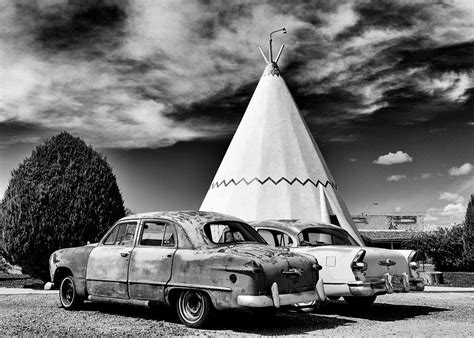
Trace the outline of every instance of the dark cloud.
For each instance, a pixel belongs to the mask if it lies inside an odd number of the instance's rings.
[[[468,2],[378,1],[264,1],[143,1],[65,1],[35,1],[6,2],[0,10],[3,26],[0,30],[0,54],[6,62],[1,77],[13,86],[0,86],[3,99],[0,109],[0,122],[7,120],[32,123],[48,130],[73,130],[90,142],[112,147],[166,146],[178,141],[200,138],[229,137],[243,114],[264,65],[256,48],[259,44],[266,48],[269,31],[286,26],[289,34],[275,36],[275,49],[283,42],[288,45],[280,62],[282,73],[312,130],[322,130],[319,134],[324,141],[342,141],[337,135],[344,132],[346,141],[359,139],[357,128],[385,123],[402,125],[439,120],[453,110],[464,112],[469,108],[473,78],[473,11]],[[137,136],[123,140],[124,131]]]
[[[408,50],[402,50],[398,53],[404,58],[400,61],[400,66],[407,67],[418,67],[429,66],[431,70],[439,72],[452,71],[460,72],[461,71],[468,71],[474,69],[474,41],[470,41],[468,42],[444,46],[436,48],[420,49],[415,49],[412,47]]]
[[[90,1],[71,0],[71,1],[45,3],[44,1],[22,1],[15,4],[16,17],[22,25],[22,32],[30,35],[37,46],[51,52],[72,51],[77,55],[102,57],[107,51],[113,51],[120,42],[120,36],[124,34],[125,24],[127,16],[126,12],[128,7],[127,1],[94,0]]]

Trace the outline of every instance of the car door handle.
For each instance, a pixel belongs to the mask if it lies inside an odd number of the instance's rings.
[[[122,257],[128,257],[130,253],[131,252],[122,252],[120,253]]]

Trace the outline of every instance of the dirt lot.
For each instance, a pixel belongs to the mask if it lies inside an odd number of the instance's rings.
[[[331,336],[367,335],[374,336],[401,335],[446,336],[474,336],[474,293],[412,293],[394,295],[380,296],[370,311],[362,311],[352,308],[341,301],[331,301],[316,313],[308,314],[298,313],[289,311],[278,313],[276,318],[266,322],[260,318],[249,313],[222,313],[216,318],[214,328],[210,330],[190,330],[180,323],[170,308],[149,309],[125,306],[86,303],[80,311],[66,311],[60,308],[57,294],[21,295],[0,295],[0,333],[8,335],[34,334],[63,335],[67,334],[104,335],[238,335],[246,334],[271,335],[296,335],[305,334]]]

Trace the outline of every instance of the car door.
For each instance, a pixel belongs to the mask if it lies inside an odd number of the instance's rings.
[[[136,247],[132,252],[129,269],[129,291],[131,299],[158,301],[164,301],[164,289],[171,277],[172,271],[172,266],[174,255],[178,247],[176,230],[173,224],[169,222],[160,220],[146,220],[142,221],[140,235]]]
[[[94,296],[111,297],[115,298],[128,299],[128,272],[130,259],[135,243],[136,234],[138,230],[136,221],[130,221],[117,224],[92,251],[89,257],[87,268],[86,279],[88,294]]]

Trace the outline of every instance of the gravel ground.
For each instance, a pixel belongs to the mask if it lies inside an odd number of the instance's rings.
[[[474,336],[474,293],[410,293],[381,296],[370,310],[364,311],[352,308],[341,301],[332,301],[310,314],[287,311],[278,313],[275,319],[265,320],[247,312],[223,313],[218,315],[211,330],[200,330],[190,329],[181,324],[172,310],[166,307],[151,309],[119,305],[85,303],[80,311],[66,311],[59,307],[58,294],[12,295],[0,295],[0,332],[4,335],[29,335],[33,334],[48,335],[194,335],[299,335],[308,334],[322,336],[385,336],[390,335],[443,336]]]

